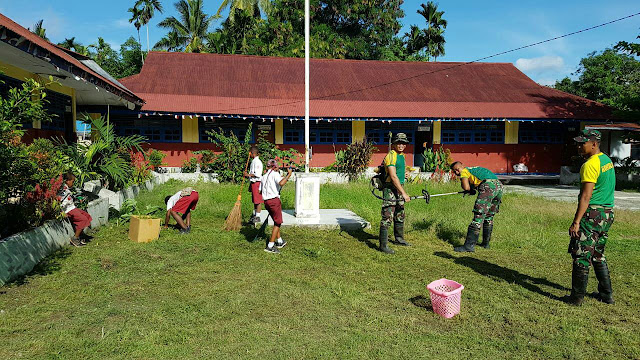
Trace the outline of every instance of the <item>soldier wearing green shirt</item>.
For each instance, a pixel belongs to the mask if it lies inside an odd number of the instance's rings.
[[[586,292],[590,265],[593,264],[595,274],[598,281],[599,300],[609,304],[614,304],[610,276],[604,252],[608,237],[608,232],[614,220],[613,205],[614,207],[615,171],[611,159],[600,151],[601,133],[595,130],[583,130],[579,136],[573,139],[578,143],[581,154],[587,158],[580,171],[581,187],[577,209],[572,223],[569,229],[571,239],[568,250],[573,259],[571,295],[566,299],[569,304],[581,306]]]
[[[464,245],[460,246],[454,247],[454,251],[459,252],[474,252],[475,247],[482,229],[483,242],[478,245],[488,250],[493,228],[493,218],[498,213],[503,194],[503,186],[494,173],[483,167],[465,167],[460,161],[456,161],[451,164],[451,169],[460,179],[463,190],[468,191],[471,195],[475,194],[477,189],[478,196],[474,205],[473,213],[474,217],[468,228]]]
[[[403,187],[405,180],[405,174],[406,166],[404,150],[409,142],[405,133],[397,133],[392,140],[392,149],[386,156],[383,163],[385,167],[387,175],[384,186],[383,193],[383,198],[379,238],[381,251],[388,254],[392,254],[395,252],[388,245],[388,232],[392,222],[394,226],[394,243],[403,246],[411,246],[404,239],[404,221],[405,217],[404,204],[410,201],[409,195],[405,191]]]

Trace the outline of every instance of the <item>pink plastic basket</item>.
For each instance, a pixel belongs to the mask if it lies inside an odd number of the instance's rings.
[[[438,280],[434,281],[427,285],[428,291],[429,289],[432,306],[435,313],[447,318],[451,318],[460,312],[461,298],[461,293],[464,288],[463,285],[454,281],[443,278]]]

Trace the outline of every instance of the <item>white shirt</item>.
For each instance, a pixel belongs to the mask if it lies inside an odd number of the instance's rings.
[[[257,182],[261,181],[261,177],[263,173],[263,164],[261,160],[260,160],[258,156],[256,156],[251,162],[249,172],[250,175],[254,175],[257,177],[250,177],[250,182]]]
[[[260,191],[264,200],[268,200],[280,197],[280,191],[281,187],[279,183],[283,178],[278,171],[268,170],[266,174],[261,177]]]
[[[180,199],[181,197],[181,191],[178,191],[177,193],[172,196],[171,197],[168,201],[167,204],[167,210],[171,210]]]
[[[74,204],[72,193],[68,186],[65,183],[62,188],[59,191],[57,195],[59,199],[60,203],[61,210],[65,213],[68,213],[76,208]]]

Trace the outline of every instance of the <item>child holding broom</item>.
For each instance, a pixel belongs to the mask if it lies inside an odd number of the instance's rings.
[[[280,232],[280,227],[282,224],[282,209],[280,197],[280,190],[288,181],[292,174],[292,168],[288,167],[288,174],[283,178],[279,172],[278,162],[274,159],[267,161],[267,173],[261,177],[260,186],[260,190],[266,209],[273,220],[274,224],[271,237],[268,244],[264,250],[269,253],[278,254],[280,253],[279,249],[284,247],[286,243],[282,238]]]

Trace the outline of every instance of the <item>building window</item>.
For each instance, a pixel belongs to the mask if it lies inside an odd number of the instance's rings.
[[[479,144],[504,143],[504,123],[500,122],[457,121],[448,121],[442,123],[441,134],[441,144]]]
[[[366,134],[368,141],[372,142],[378,145],[385,145],[389,143],[389,133],[391,133],[391,139],[398,133],[405,133],[410,144],[413,143],[413,131],[401,130],[383,130],[378,129],[374,130],[367,130]]]
[[[221,121],[205,121],[201,118],[199,121],[199,127],[200,143],[209,143],[211,142],[209,133],[214,131],[219,133],[221,129],[225,136],[230,136],[231,132],[235,135],[239,142],[244,143],[249,123],[243,126],[237,122],[232,122],[223,120]],[[250,143],[254,143],[256,131],[252,130],[251,137],[249,140]]]
[[[303,142],[302,139],[302,132],[299,130],[293,129],[289,129],[284,131],[284,143],[289,144],[298,144]]]
[[[640,143],[634,143],[636,144],[631,144],[631,151],[630,155],[631,159],[638,160],[640,160]]]
[[[156,142],[165,142],[169,143],[174,142],[181,142],[182,138],[182,132],[181,125],[177,125],[174,123],[163,120],[126,120],[115,120],[114,124],[116,134],[123,136],[139,135],[145,137],[145,141],[153,143]]]
[[[525,122],[519,123],[519,143],[551,144],[558,144],[563,142],[563,138],[565,133],[565,129],[563,125],[559,123],[548,123],[540,121],[530,122]]]

